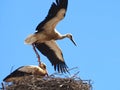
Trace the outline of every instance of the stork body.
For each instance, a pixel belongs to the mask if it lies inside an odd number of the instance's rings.
[[[24,66],[20,67],[14,71],[9,75],[3,79],[3,81],[8,82],[12,82],[21,80],[24,76],[35,75],[43,76],[48,75],[46,68],[46,65],[42,63],[41,62],[40,66],[32,65]]]
[[[66,9],[67,11],[68,0],[56,0],[56,4],[55,2],[53,2],[46,18],[36,27],[36,31],[35,33],[28,36],[25,41],[26,44],[30,44],[33,45],[33,48],[38,58],[39,63],[40,61],[40,57],[35,49],[36,48],[44,55],[49,59],[52,64],[53,66],[54,64],[54,66],[55,71],[57,67],[58,72],[67,72],[67,65],[65,63],[62,53],[60,49],[57,45],[55,41],[55,40],[59,40],[67,37],[68,38],[76,45],[73,39],[71,34],[67,34],[61,35],[55,28],[59,21],[63,19],[65,17]]]
[[[45,31],[43,31],[39,32],[41,33],[37,32],[34,34],[29,35],[25,41],[25,43],[29,44],[38,43],[43,43],[47,41],[54,40],[62,39],[68,36],[66,35],[62,35],[55,30],[52,30],[50,33],[49,31],[47,32],[45,28]]]

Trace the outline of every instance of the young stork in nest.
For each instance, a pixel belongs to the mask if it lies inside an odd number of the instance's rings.
[[[3,81],[8,82],[20,81],[21,80],[25,77],[23,76],[36,75],[43,76],[48,75],[46,68],[46,65],[43,63],[41,63],[40,66],[31,65],[25,66],[20,67],[14,71],[9,75],[3,79]]]
[[[30,44],[32,45],[35,52],[38,58],[39,65],[40,63],[40,57],[37,51],[36,52],[36,48],[44,55],[48,58],[54,67],[55,71],[57,69],[58,72],[63,73],[64,71],[64,73],[68,71],[67,68],[67,66],[64,60],[63,55],[60,49],[57,45],[55,41],[55,40],[59,40],[67,37],[68,38],[74,43],[75,46],[76,44],[73,39],[71,34],[67,34],[61,35],[55,28],[59,21],[61,20],[65,17],[66,9],[67,11],[68,0],[56,0],[56,2],[53,2],[47,16],[36,28],[36,32],[33,34],[28,36],[25,41],[26,44]]]

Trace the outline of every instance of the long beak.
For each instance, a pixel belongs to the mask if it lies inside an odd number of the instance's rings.
[[[74,38],[69,39],[72,41],[75,46],[77,46],[74,40],[72,39]]]

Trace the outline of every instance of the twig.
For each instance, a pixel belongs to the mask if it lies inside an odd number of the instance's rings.
[[[74,67],[67,70],[70,71],[74,69],[78,69],[78,67]]]
[[[71,78],[74,78],[78,76],[76,75],[78,75],[80,71],[78,71],[78,72],[74,74]]]
[[[3,82],[1,83],[2,87],[2,88],[0,89],[5,90]]]
[[[12,66],[10,72],[11,73],[12,73],[14,66]]]
[[[56,73],[51,74],[50,76],[60,75],[64,75],[65,77],[69,77],[67,76],[62,73],[54,72]],[[68,72],[74,69],[77,69],[79,67],[75,67],[68,69]],[[69,74],[70,76],[70,73]]]

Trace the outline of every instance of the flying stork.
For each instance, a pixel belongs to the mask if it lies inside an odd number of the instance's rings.
[[[68,33],[68,34],[61,35],[55,28],[59,21],[63,19],[65,16],[67,10],[68,0],[56,0],[56,2],[53,2],[50,9],[49,10],[48,14],[44,20],[41,23],[40,22],[36,28],[36,32],[35,33],[30,35],[25,39],[25,43],[27,44],[31,44],[32,45],[35,52],[38,58],[38,62],[40,63],[40,57],[37,51],[36,52],[36,48],[44,55],[49,59],[51,63],[54,66],[55,72],[56,70],[61,73],[65,72],[64,73],[68,71],[67,68],[68,68],[64,60],[63,55],[60,48],[58,46],[55,41],[55,40],[59,40],[67,37],[68,38],[72,41],[75,46],[76,46],[76,44],[73,39],[71,34]]]
[[[38,75],[43,76],[48,75],[46,68],[46,65],[43,63],[41,63],[40,66],[33,65],[23,66],[20,67],[14,71],[9,75],[3,79],[3,81],[8,82],[12,82],[22,80],[23,77],[25,76],[34,75]]]

